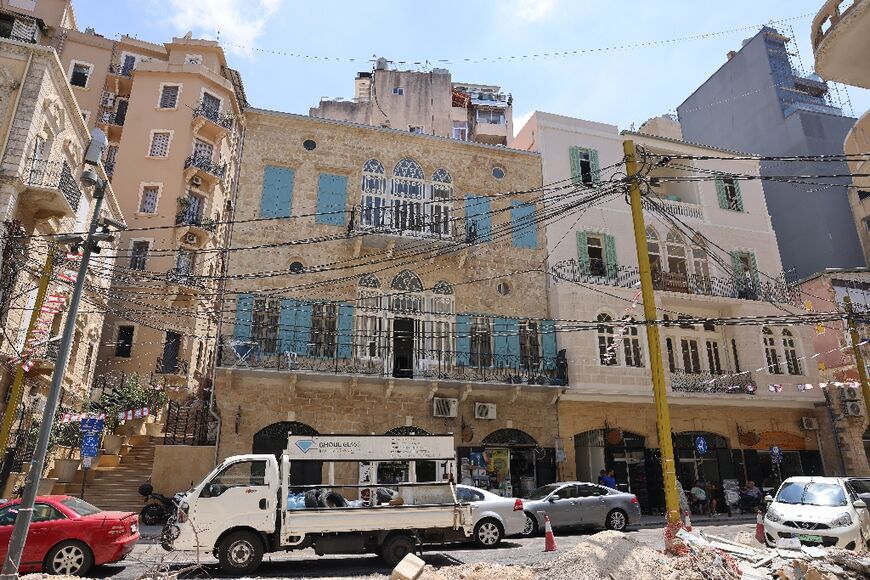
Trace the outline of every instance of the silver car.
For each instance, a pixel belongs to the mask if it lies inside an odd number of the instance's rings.
[[[501,497],[490,492],[466,485],[456,485],[457,500],[471,503],[475,524],[473,534],[473,538],[479,546],[488,548],[497,546],[504,537],[521,534],[526,524],[523,501],[517,498],[509,498]]]
[[[588,482],[560,482],[539,487],[523,499],[526,522],[522,535],[530,536],[544,530],[544,514],[548,515],[553,528],[600,527],[615,530],[624,530],[629,524],[639,522],[641,515],[639,503],[635,495]]]

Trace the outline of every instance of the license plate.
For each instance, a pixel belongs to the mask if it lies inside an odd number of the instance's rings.
[[[821,536],[815,535],[801,534],[797,534],[797,539],[801,541],[820,543],[823,541]]]

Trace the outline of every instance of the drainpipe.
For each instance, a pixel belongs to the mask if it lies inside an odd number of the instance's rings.
[[[231,198],[232,207],[226,220],[227,226],[224,237],[220,285],[218,304],[218,319],[215,338],[216,344],[216,354],[211,372],[212,382],[208,410],[211,416],[216,419],[217,423],[214,464],[217,465],[218,459],[222,423],[221,418],[215,411],[214,404],[216,384],[214,379],[221,346],[221,332],[223,323],[226,286],[226,277],[228,269],[228,247],[232,237],[236,207],[240,186],[240,171],[245,139],[246,128],[242,124],[237,155],[237,161],[235,169],[235,176],[233,190]]]
[[[845,476],[846,474],[845,464],[843,452],[840,442],[840,436],[835,417],[830,396],[828,389],[824,389],[825,402],[832,429],[833,440],[837,451],[838,461],[841,475]]]

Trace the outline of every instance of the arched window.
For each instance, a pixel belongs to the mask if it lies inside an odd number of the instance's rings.
[[[710,294],[711,284],[709,269],[709,261],[707,249],[704,240],[697,236],[693,239],[692,252],[692,262],[694,278],[694,291],[699,293]]]
[[[393,181],[392,194],[403,197],[417,199],[422,198],[424,174],[422,168],[417,162],[410,158],[404,158],[395,165],[393,173],[394,178]]]
[[[448,234],[450,230],[450,211],[453,195],[452,179],[449,173],[443,168],[439,168],[432,176],[431,197],[431,206],[428,213],[431,217],[429,225],[432,234],[443,235]]]
[[[360,287],[373,288],[380,288],[380,282],[376,275],[370,273],[365,275],[360,278],[359,285]]]
[[[394,168],[391,189],[392,198],[389,204],[390,217],[389,222],[393,230],[399,232],[423,232],[427,231],[424,209],[424,199],[426,191],[423,171],[419,164],[411,158],[405,158],[398,162]]]
[[[433,289],[433,295],[431,301],[431,312],[435,315],[452,315],[454,312],[454,292],[452,286],[443,280],[436,283]]]
[[[634,318],[630,317],[626,317],[626,323],[625,332],[623,338],[623,344],[624,358],[626,366],[639,367],[643,367],[644,365],[639,335],[638,328],[635,324]]]
[[[667,245],[668,270],[670,274],[686,276],[688,272],[687,256],[685,240],[678,232],[671,230],[668,234],[666,239]]]
[[[357,296],[357,307],[365,309],[379,309],[381,296],[380,287],[380,282],[378,278],[372,274],[367,274],[360,278]]]
[[[379,194],[383,194],[385,190],[385,171],[381,162],[376,159],[370,159],[363,165],[363,174],[361,188],[364,193]]]
[[[772,330],[768,327],[763,327],[762,330],[763,341],[768,372],[771,374],[782,374],[782,369],[780,363],[779,353],[777,349],[776,339]]]
[[[390,307],[393,311],[408,313],[423,313],[423,286],[421,281],[415,273],[407,269],[402,271],[395,277],[391,283],[391,289],[400,292],[391,296]]]
[[[660,242],[657,233],[652,227],[648,227],[646,231],[647,243],[647,249],[649,256],[650,266],[652,275],[656,276],[662,272],[662,263]]]
[[[599,357],[600,364],[610,366],[617,364],[616,353],[612,346],[615,342],[614,333],[614,329],[612,325],[613,317],[606,313],[601,313],[596,317],[599,323],[597,328]]]
[[[782,330],[782,340],[784,356],[788,374],[793,375],[801,375],[802,371],[796,345],[795,337],[792,331],[786,328]]]
[[[391,288],[397,290],[419,292],[423,291],[422,283],[419,277],[413,272],[411,270],[405,269],[395,276],[391,284]]]
[[[385,200],[386,182],[384,166],[378,159],[370,159],[363,165],[361,188],[363,194],[360,220],[364,227],[383,226],[385,218],[386,206]]]

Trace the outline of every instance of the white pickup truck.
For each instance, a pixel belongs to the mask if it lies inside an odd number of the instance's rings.
[[[265,553],[313,548],[318,555],[376,552],[390,565],[394,565],[420,545],[470,536],[473,530],[472,507],[456,501],[454,440],[452,435],[412,436],[361,436],[349,435],[291,436],[279,462],[275,455],[252,454],[229,457],[186,494],[164,531],[162,544],[166,550],[212,550],[226,574],[248,575],[258,567]],[[406,502],[401,505],[378,504],[375,484],[335,484],[335,462],[356,462],[365,465],[380,461],[437,461],[445,467],[443,481],[432,483],[405,482],[391,485]],[[370,502],[353,502],[361,507],[305,507],[293,501],[292,492],[312,487],[366,489]],[[321,486],[297,486],[290,483],[292,464],[298,461],[327,462],[329,483]]]

